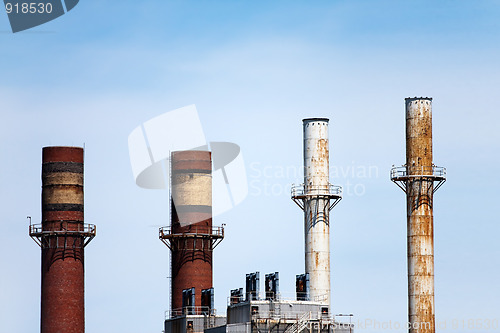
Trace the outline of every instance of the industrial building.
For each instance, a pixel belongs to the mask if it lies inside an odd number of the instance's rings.
[[[329,120],[325,118],[303,119],[304,149],[304,183],[292,186],[292,199],[304,212],[305,272],[296,276],[296,298],[284,299],[279,291],[279,272],[265,274],[265,293],[260,295],[260,272],[246,274],[245,289],[239,288],[231,291],[227,308],[227,316],[217,316],[213,305],[214,292],[212,284],[212,270],[213,250],[224,237],[223,227],[213,227],[211,211],[211,156],[209,151],[180,151],[171,153],[171,225],[159,229],[159,238],[170,248],[171,260],[171,310],[167,311],[164,328],[165,333],[204,332],[211,333],[234,332],[248,333],[263,331],[281,333],[297,333],[307,328],[309,332],[353,332],[353,324],[336,322],[331,312],[330,293],[330,210],[342,199],[342,188],[329,183]]]
[[[170,249],[170,269],[171,275],[170,308],[164,321],[164,333],[258,333],[262,331],[277,333],[298,333],[306,330],[310,333],[352,333],[355,326],[350,322],[338,322],[340,315],[333,314],[330,286],[330,242],[331,210],[342,200],[342,188],[331,184],[329,177],[329,118],[309,118],[303,120],[303,149],[304,183],[291,186],[291,199],[304,211],[304,271],[296,276],[295,297],[287,300],[280,292],[279,272],[272,272],[264,276],[264,292],[260,292],[261,277],[259,272],[246,273],[245,288],[231,289],[228,299],[226,316],[217,315],[214,306],[213,270],[214,250],[224,237],[224,226],[214,226],[212,222],[212,156],[209,150],[174,151],[170,156],[170,225],[159,229],[159,239]],[[96,235],[96,225],[84,223],[84,187],[83,178],[84,150],[78,147],[44,147],[42,161],[42,220],[40,224],[29,224],[29,234],[41,248],[41,308],[40,327],[42,333],[56,333],[60,332],[85,333],[84,284],[84,248]],[[391,178],[407,195],[408,303],[409,333],[435,333],[434,286],[433,196],[446,180],[446,169],[433,165],[432,142],[432,97],[406,98],[406,165],[391,168]]]

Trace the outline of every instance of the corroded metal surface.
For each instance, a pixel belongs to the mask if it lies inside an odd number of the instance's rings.
[[[342,188],[329,184],[329,149],[328,134],[329,128],[328,124],[329,120],[325,118],[311,118],[303,120],[304,156],[304,183],[299,185],[292,185],[291,196],[294,201],[304,212],[305,256],[305,273],[309,274],[310,288],[310,299],[321,303],[330,306],[330,221],[329,211],[342,199]]]
[[[432,98],[406,98],[406,166],[407,178],[406,182],[407,204],[407,225],[408,285],[408,300],[410,333],[435,333],[434,283],[433,214],[432,206],[433,198],[434,176],[432,156]]]
[[[30,225],[30,234],[40,245],[42,249],[41,264],[41,333],[67,332],[76,333],[83,333],[85,329],[84,314],[84,247],[95,235],[95,226],[84,223],[83,164],[83,149],[76,147],[44,147],[43,151],[42,178],[42,225]]]
[[[329,191],[330,187],[329,180],[329,166],[328,119],[321,118],[303,119],[304,151],[304,190],[305,198],[303,199],[304,211],[305,255],[305,272],[309,274],[311,300],[323,302],[325,304],[330,304],[330,229],[329,211],[330,207]]]

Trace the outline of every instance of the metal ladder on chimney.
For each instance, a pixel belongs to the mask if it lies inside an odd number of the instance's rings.
[[[295,323],[287,328],[284,333],[300,333],[305,327],[306,329],[307,324],[311,318],[311,311],[304,313]]]
[[[172,197],[171,199],[172,191],[172,180],[171,182],[172,176],[172,163],[171,152],[169,149],[169,164],[168,173],[169,171],[168,180],[169,187],[168,189],[169,211],[169,222],[171,229],[172,227]],[[169,278],[168,291],[169,289],[170,313],[169,318],[172,318],[173,309],[172,292],[172,278],[173,280],[172,271],[173,264],[172,261],[172,252],[170,249],[169,254],[169,264],[170,268],[169,273],[170,277]]]
[[[281,302],[278,298],[274,303],[274,309],[275,317],[281,317]]]

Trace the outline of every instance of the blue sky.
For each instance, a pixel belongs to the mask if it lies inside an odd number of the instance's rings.
[[[342,171],[330,181],[353,189],[332,212],[332,306],[335,313],[354,313],[356,321],[403,322],[407,319],[405,194],[389,181],[389,167],[404,163],[404,97],[433,96],[434,163],[448,168],[448,181],[435,196],[436,321],[448,324],[441,332],[494,332],[477,326],[478,321],[498,320],[500,292],[498,285],[499,227],[493,210],[498,198],[499,114],[496,109],[500,77],[500,4],[496,1],[173,1],[82,1],[70,13],[32,30],[12,35],[5,12],[0,14],[0,153],[0,220],[4,225],[0,238],[2,273],[0,277],[0,330],[8,332],[35,332],[39,326],[40,280],[40,250],[29,237],[26,216],[40,220],[41,147],[49,145],[86,145],[85,186],[86,221],[97,225],[98,235],[86,249],[86,326],[88,332],[160,332],[168,300],[168,250],[157,238],[157,225],[168,225],[168,197],[165,191],[144,190],[134,185],[128,154],[127,137],[136,126],[166,111],[195,103],[208,141],[228,141],[240,144],[247,169],[250,194],[242,204],[218,217],[213,224],[227,223],[226,238],[215,251],[214,279],[218,312],[223,312],[230,289],[244,286],[244,274],[258,270],[263,274],[279,271],[283,293],[293,293],[295,275],[303,272],[303,238],[302,213],[289,198],[288,185],[301,180],[292,170],[302,164],[302,117],[330,117],[331,165]],[[377,170],[365,176],[349,173],[353,170]],[[382,332],[370,326],[360,332]]]

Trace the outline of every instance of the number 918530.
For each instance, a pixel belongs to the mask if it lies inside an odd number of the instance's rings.
[[[50,14],[53,9],[51,3],[16,3],[14,4],[10,3],[6,3],[5,7],[8,14],[14,13],[15,14],[36,14],[34,13],[43,14]]]

